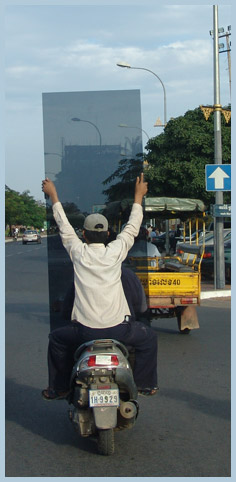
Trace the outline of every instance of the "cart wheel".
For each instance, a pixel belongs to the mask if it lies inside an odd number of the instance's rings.
[[[104,455],[112,455],[114,452],[114,433],[113,429],[109,429],[105,430],[99,430],[98,435],[98,450],[99,454]]]
[[[188,328],[183,329],[185,330],[181,330],[181,311],[177,313],[177,319],[178,327],[180,334],[185,334],[185,335],[190,333],[191,330]]]

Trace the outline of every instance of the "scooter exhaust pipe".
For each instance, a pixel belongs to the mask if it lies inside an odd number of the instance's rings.
[[[137,416],[137,408],[135,404],[133,402],[129,401],[127,402],[122,402],[120,408],[120,413],[123,418],[127,419],[131,419]]]

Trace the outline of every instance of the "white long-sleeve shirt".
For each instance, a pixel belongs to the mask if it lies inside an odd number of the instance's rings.
[[[124,321],[126,315],[130,315],[130,311],[123,290],[121,279],[121,265],[134,242],[134,238],[138,235],[143,217],[142,206],[134,202],[128,222],[122,232],[117,236],[116,240],[107,245],[95,243],[88,244],[84,243],[79,239],[67,218],[60,202],[53,204],[53,212],[55,220],[59,228],[62,242],[72,261],[74,268],[75,299],[71,317],[71,319],[79,321],[82,324],[91,328],[105,328],[114,326]]]

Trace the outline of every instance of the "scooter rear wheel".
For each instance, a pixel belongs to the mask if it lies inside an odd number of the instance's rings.
[[[99,454],[104,455],[112,455],[114,452],[114,447],[115,449],[114,442],[114,430],[112,429],[105,429],[103,430],[99,430],[98,433],[98,450]]]

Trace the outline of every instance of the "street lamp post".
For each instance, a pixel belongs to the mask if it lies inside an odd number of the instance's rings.
[[[102,140],[102,139],[100,131],[97,126],[93,122],[86,120],[84,120],[76,117],[71,119],[72,121],[81,122],[85,122],[91,124],[93,126],[94,126],[98,133],[99,137],[100,148],[101,150]]]
[[[139,127],[135,126],[130,126],[126,124],[122,124],[124,123],[118,125],[118,127],[124,128],[128,128],[137,129],[141,131],[146,135],[148,140],[150,139],[146,131],[143,129]],[[148,164],[147,161],[143,161],[143,167],[146,168]],[[123,155],[122,153],[121,155]]]
[[[166,90],[163,82],[158,75],[149,69],[145,68],[137,67],[133,67],[131,66],[127,63],[123,62],[119,62],[118,64],[117,62],[117,66],[124,68],[127,68],[139,70],[144,70],[149,72],[153,74],[160,82],[162,86],[164,95],[164,127],[166,126],[167,122],[167,116],[166,97]],[[169,242],[169,220],[166,220],[166,254],[169,254],[170,247]],[[157,126],[162,126],[162,125],[158,123],[159,124],[154,124]]]
[[[158,75],[149,69],[145,68],[137,67],[133,67],[128,64],[129,63],[121,62],[120,62],[116,64],[116,65],[123,68],[127,68],[139,70],[144,70],[149,72],[153,74],[160,82],[162,86],[164,95],[164,126],[166,126],[167,122],[167,115],[166,96],[166,90],[163,82]]]
[[[129,128],[141,130],[143,132],[144,132],[148,139],[148,140],[150,139],[146,131],[143,129],[139,127],[135,126],[130,126],[126,124],[121,123],[121,124],[118,125],[118,127],[125,128]]]
[[[51,155],[59,157],[61,160],[62,162],[63,155],[58,153],[52,152],[44,152],[44,156],[51,156]],[[53,174],[54,176],[58,175],[54,172],[50,171],[46,171],[45,174],[45,175],[49,174]],[[60,167],[61,169],[61,166]]]

